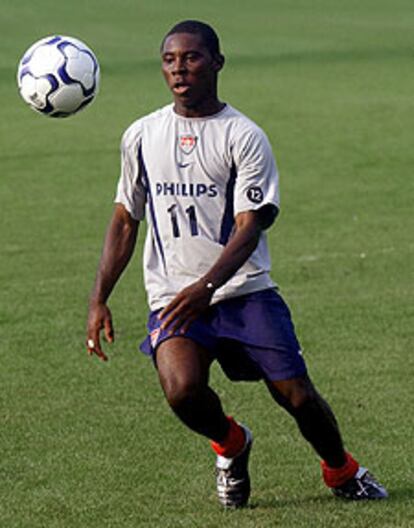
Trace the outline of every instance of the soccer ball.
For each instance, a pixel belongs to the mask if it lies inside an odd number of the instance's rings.
[[[84,43],[77,39],[65,36],[49,36],[34,43],[24,54],[18,66],[17,80],[20,93],[25,102],[33,109],[50,117],[66,117],[76,113],[92,102],[98,90],[100,74],[99,64],[94,54]]]

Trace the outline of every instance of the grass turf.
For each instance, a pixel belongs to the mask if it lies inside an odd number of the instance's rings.
[[[412,27],[414,12],[410,1],[296,1],[218,2],[160,2],[109,1],[37,2],[3,0],[1,8],[0,95],[2,100],[0,206],[1,213],[0,400],[0,525],[9,528],[31,527],[243,527],[408,527],[414,525],[411,413],[413,397],[410,387],[413,303],[412,126],[414,116]],[[252,508],[232,513],[221,511],[214,498],[213,457],[203,439],[194,436],[177,423],[164,402],[151,363],[135,351],[144,334],[146,314],[139,250],[111,301],[118,336],[108,366],[87,359],[83,346],[87,298],[97,263],[119,169],[118,146],[121,133],[131,121],[170,100],[159,74],[157,47],[164,33],[175,22],[188,16],[210,21],[219,31],[228,61],[221,80],[221,96],[262,124],[274,146],[282,178],[283,212],[269,236],[275,277],[290,304],[312,376],[335,409],[349,449],[390,488],[390,500],[376,504],[347,504],[333,499],[321,483],[317,461],[289,418],[272,404],[261,384],[230,384],[215,367],[211,383],[219,391],[228,412],[247,422],[256,435],[251,470],[253,483]],[[18,98],[14,79],[18,57],[37,38],[58,32],[82,38],[96,51],[102,65],[102,89],[94,105],[75,117],[61,122],[31,113]]]

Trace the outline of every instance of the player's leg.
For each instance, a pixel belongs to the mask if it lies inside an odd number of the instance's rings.
[[[217,456],[216,468],[217,472],[217,486],[218,498],[223,506],[234,508],[243,506],[247,503],[250,493],[250,481],[248,471],[248,461],[252,440],[250,431],[246,427],[225,416],[219,397],[208,385],[209,371],[212,360],[211,354],[205,349],[190,339],[182,337],[174,337],[162,342],[158,347],[156,353],[156,361],[161,385],[169,405],[180,420],[192,430],[209,438]]]
[[[305,376],[288,380],[267,382],[269,390],[273,398],[294,417],[301,432],[305,438],[313,447],[320,457],[327,462],[330,467],[342,467],[346,461],[346,455],[336,418],[327,402],[319,395],[309,377]]]
[[[322,459],[322,467],[325,483],[331,488],[335,495],[353,500],[386,498],[388,494],[384,487],[379,484],[365,468],[359,466],[350,454],[345,451],[336,419],[327,402],[319,395],[308,376],[301,377],[288,380],[267,382],[268,387],[274,399],[294,417],[301,432]]]
[[[159,344],[156,353],[156,361],[160,382],[167,400],[171,408],[184,424],[194,431],[218,442],[222,441],[227,435],[229,428],[229,422],[223,411],[218,395],[208,386],[209,370],[213,358],[209,352],[190,339],[182,337],[173,337]]]

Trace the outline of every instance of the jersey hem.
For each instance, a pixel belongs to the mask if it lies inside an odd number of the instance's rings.
[[[246,283],[240,288],[236,291],[220,294],[220,289],[216,291],[211,301],[210,305],[214,305],[223,301],[262,291],[272,289],[276,291],[280,291],[278,285],[272,281],[266,283],[262,282],[259,284],[252,284]],[[164,301],[158,302],[148,303],[150,311],[152,312],[163,309],[166,306],[172,301],[176,294],[166,297]]]

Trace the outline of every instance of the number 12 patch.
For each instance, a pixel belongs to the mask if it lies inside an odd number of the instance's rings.
[[[248,188],[246,194],[248,199],[252,202],[258,204],[262,202],[264,198],[262,189],[261,188],[256,186],[253,186]]]

